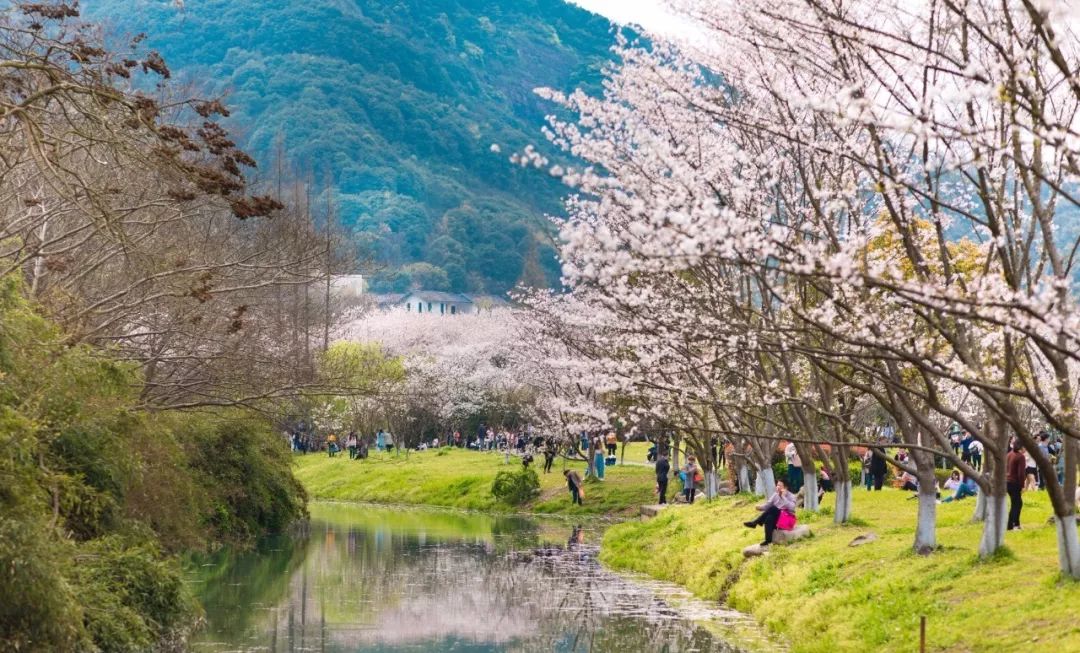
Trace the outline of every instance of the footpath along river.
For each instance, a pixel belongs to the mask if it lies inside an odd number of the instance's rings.
[[[697,600],[676,587],[611,573],[596,561],[600,524],[576,526],[572,522],[342,503],[312,503],[310,525],[303,534],[266,540],[255,551],[240,553],[225,551],[190,561],[189,579],[206,610],[207,625],[192,644],[195,651],[346,652],[438,651],[484,652],[507,651],[612,651],[772,651],[777,649],[759,635],[749,617]]]

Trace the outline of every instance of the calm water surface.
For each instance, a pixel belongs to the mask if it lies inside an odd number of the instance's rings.
[[[742,651],[724,642],[735,632],[754,649],[768,647],[756,645],[749,619],[695,599],[671,586],[642,581],[605,571],[596,560],[598,529],[576,527],[570,523],[349,504],[313,504],[311,526],[304,536],[277,538],[244,555],[224,552],[192,562],[190,579],[207,612],[207,627],[193,644],[195,651],[348,652],[433,651],[487,652],[492,651]]]

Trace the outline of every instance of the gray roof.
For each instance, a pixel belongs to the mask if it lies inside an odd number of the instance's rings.
[[[430,302],[453,303],[473,303],[473,300],[467,296],[462,294],[437,291],[418,290],[404,295],[402,299],[409,297],[416,297],[423,301]]]
[[[497,307],[503,307],[511,305],[504,297],[496,295],[486,294],[464,294],[472,303],[490,302],[491,305]]]
[[[387,293],[385,294],[375,294],[371,295],[379,306],[388,306],[398,304],[404,299],[405,295],[400,293]]]

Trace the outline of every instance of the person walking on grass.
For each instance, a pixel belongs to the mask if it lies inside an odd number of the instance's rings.
[[[666,494],[668,487],[668,483],[670,476],[670,463],[666,454],[660,454],[655,466],[655,471],[657,482],[657,488],[659,499],[659,504],[667,504]]]
[[[763,504],[757,507],[761,514],[753,520],[744,522],[744,527],[755,528],[760,525],[764,525],[765,537],[762,546],[767,546],[772,543],[774,532],[783,512],[788,512],[793,518],[796,505],[796,496],[789,491],[783,481],[777,481],[775,493]]]
[[[346,447],[347,447],[350,459],[356,459],[357,455],[357,449],[358,443],[356,431],[350,431],[346,440]]]
[[[1024,450],[1019,441],[1014,441],[1012,447],[1007,456],[1006,465],[1006,485],[1010,506],[1007,525],[1007,530],[1020,529],[1020,516],[1023,504],[1022,493],[1027,474],[1027,464]]]
[[[574,470],[566,469],[563,473],[567,480],[568,488],[571,494],[572,504],[583,505],[582,496],[582,480],[579,474]]]
[[[556,443],[550,438],[545,445],[544,454],[544,473],[550,473],[552,468],[553,463],[556,456]]]
[[[335,457],[338,450],[337,439],[336,435],[332,432],[328,435],[327,442],[327,449],[329,457]]]

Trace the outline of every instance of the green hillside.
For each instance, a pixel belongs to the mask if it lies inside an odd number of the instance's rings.
[[[545,212],[558,211],[563,188],[540,171],[516,168],[507,161],[510,153],[543,140],[539,130],[548,107],[531,92],[536,86],[595,88],[612,39],[608,21],[560,0],[192,0],[180,3],[162,0],[89,0],[83,3],[85,16],[105,22],[116,36],[147,33],[146,47],[161,51],[177,78],[190,81],[211,93],[224,93],[233,112],[229,125],[267,169],[279,139],[290,163],[320,179],[331,170],[339,188],[343,220],[363,232],[356,240],[367,243],[387,270],[376,281],[385,289],[414,281],[451,290],[503,292],[520,279],[532,255],[550,284],[558,278]]]

